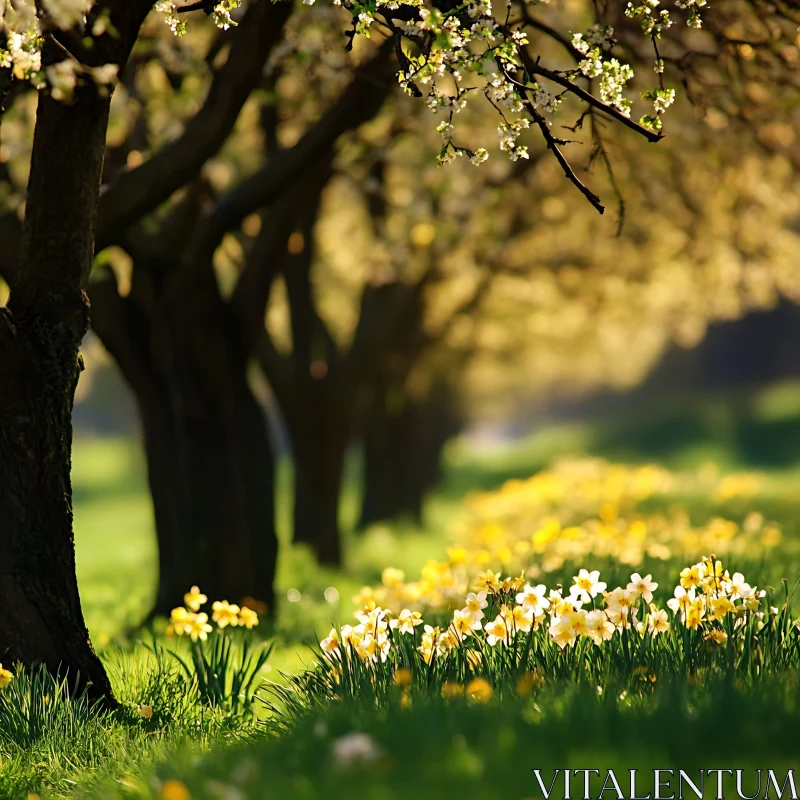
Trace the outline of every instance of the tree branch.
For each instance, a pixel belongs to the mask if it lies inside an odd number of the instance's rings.
[[[396,82],[391,59],[391,45],[384,43],[376,57],[358,69],[351,83],[338,100],[311,130],[306,133],[295,146],[269,159],[266,165],[221,199],[205,224],[203,234],[197,244],[198,251],[212,254],[221,241],[225,233],[237,227],[247,215],[270,204],[280,197],[308,166],[331,148],[340,135],[361,125],[375,115]]]
[[[137,168],[122,173],[103,191],[100,201],[97,236],[97,250],[116,242],[125,228],[167,200],[172,193],[195,177],[206,160],[216,153],[230,133],[246,100],[261,81],[263,67],[273,47],[280,39],[283,26],[291,11],[291,3],[258,0],[250,8],[235,32],[236,36],[231,43],[229,60],[214,77],[203,107],[187,124],[182,135],[159,150],[154,156]]]
[[[559,73],[548,69],[540,65],[538,61],[533,59],[523,48],[519,48],[524,68],[529,74],[544,77],[563,87],[569,92],[585,102],[601,111],[623,125],[638,133],[652,143],[658,142],[663,138],[663,134],[644,127],[625,115],[617,109],[601,101],[589,92]]]

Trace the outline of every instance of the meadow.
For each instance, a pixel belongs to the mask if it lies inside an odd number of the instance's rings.
[[[785,776],[797,763],[800,644],[794,588],[800,576],[800,388],[786,384],[737,402],[710,399],[541,429],[522,441],[486,447],[459,440],[448,449],[445,481],[428,503],[423,530],[404,523],[354,532],[359,464],[353,459],[342,515],[347,531],[347,568],[338,573],[318,568],[308,554],[285,543],[278,577],[281,601],[274,629],[245,627],[243,614],[218,605],[207,640],[192,641],[186,619],[197,621],[196,597],[188,596],[186,610],[145,630],[135,628],[153,592],[154,542],[141,458],[134,441],[78,440],[74,460],[78,574],[88,626],[111,675],[122,708],[102,715],[46,675],[17,673],[0,694],[0,797],[208,798],[317,797],[546,797],[530,770],[540,769],[548,782],[556,769],[642,770],[642,794],[652,791],[648,769],[745,769],[742,787],[729,784],[724,796],[764,796],[765,786],[755,784],[758,769]],[[279,514],[283,539],[287,537],[291,474],[282,463]],[[590,796],[623,796],[594,779]],[[708,781],[703,797],[717,796],[716,783]],[[582,781],[575,777],[572,796],[582,796]]]

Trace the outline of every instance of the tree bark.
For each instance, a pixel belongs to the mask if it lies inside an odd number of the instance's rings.
[[[238,602],[247,597],[266,603],[270,614],[274,609],[274,581],[278,547],[274,516],[274,462],[265,416],[248,383],[248,355],[242,350],[238,328],[230,322],[228,310],[211,275],[138,260],[135,267],[133,289],[128,297],[121,298],[110,274],[92,285],[92,297],[97,307],[93,327],[116,360],[139,405],[159,552],[159,581],[152,614],[169,614],[192,585],[197,584],[212,598]]]
[[[447,441],[459,432],[460,422],[445,399],[434,395],[418,402],[405,397],[399,388],[393,393],[385,389],[376,395],[367,412],[363,430],[363,493],[359,527],[364,528],[376,523],[405,518],[422,525],[425,496],[440,482],[442,471],[442,454]]]
[[[292,426],[294,466],[294,543],[309,544],[320,563],[330,566],[340,566],[342,562],[341,536],[339,521],[340,500],[350,425],[346,414],[337,414],[333,404],[321,398],[315,408],[298,417],[298,424]]]
[[[88,325],[88,304],[84,289],[92,261],[94,232],[109,102],[90,87],[79,92],[72,106],[63,105],[40,93],[33,147],[20,271],[14,283],[8,309],[0,309],[0,606],[0,651],[4,662],[43,663],[52,671],[69,670],[72,678],[89,687],[90,695],[113,706],[110,683],[91,645],[81,609],[75,571],[71,482],[72,406],[81,364],[78,348]]]

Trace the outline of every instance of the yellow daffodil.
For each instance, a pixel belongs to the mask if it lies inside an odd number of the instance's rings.
[[[186,607],[195,613],[208,601],[208,597],[200,591],[199,587],[195,585],[191,587],[190,591],[184,595],[184,602]]]
[[[6,669],[0,663],[0,690],[5,689],[12,681],[14,677],[13,673]]]
[[[239,623],[239,617],[240,609],[238,605],[228,603],[225,599],[222,601],[215,601],[212,605],[212,618],[217,624],[220,629],[230,626],[237,626]]]
[[[185,625],[185,633],[189,635],[193,642],[199,640],[205,641],[209,632],[213,630],[212,626],[208,624],[208,615],[203,612],[190,614],[187,619]]]
[[[248,629],[248,630],[256,627],[259,623],[258,613],[254,610],[246,606],[242,606],[239,611],[239,620],[238,624]]]

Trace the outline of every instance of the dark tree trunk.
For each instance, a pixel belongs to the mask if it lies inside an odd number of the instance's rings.
[[[336,413],[336,403],[321,395],[315,408],[299,416],[297,424],[292,427],[294,466],[294,542],[307,544],[311,547],[320,563],[331,566],[340,566],[342,561],[341,534],[339,520],[340,500],[350,426],[347,413]]]
[[[0,653],[3,662],[44,663],[52,671],[67,670],[84,685],[88,682],[91,695],[113,705],[110,683],[91,645],[81,609],[76,578],[72,525],[71,454],[72,436],[71,413],[80,367],[79,347],[88,323],[88,304],[84,289],[92,261],[94,233],[109,103],[90,88],[80,91],[72,105],[60,105],[44,93],[40,94],[32,156],[20,274],[14,282],[8,308],[0,310],[0,608]]]
[[[120,298],[111,276],[91,287],[97,308],[93,326],[117,361],[136,398],[140,411],[159,551],[159,581],[153,613],[166,614],[182,602],[183,594],[195,583],[211,598],[237,602],[249,597],[267,604],[270,614],[274,609],[274,581],[278,547],[274,516],[274,461],[264,413],[249,386],[246,354],[242,352],[239,334],[211,276],[199,270],[190,274],[141,261],[136,264],[133,289],[129,297]]]
[[[460,429],[460,423],[445,398],[434,396],[418,402],[407,398],[398,390],[394,393],[384,390],[376,395],[366,415],[363,431],[363,481],[364,489],[359,525],[363,528],[375,523],[404,518],[410,519],[417,524],[422,524],[424,498],[438,483],[441,477],[441,463],[444,446]]]

